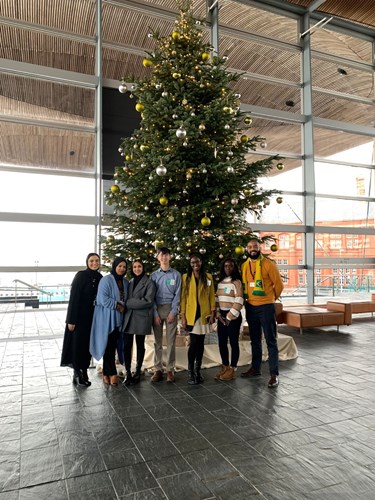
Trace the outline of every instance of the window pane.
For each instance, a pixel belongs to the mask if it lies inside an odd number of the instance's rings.
[[[84,215],[91,216],[95,215],[95,180],[76,177],[61,176],[41,174],[0,171],[0,212],[27,213],[43,213],[67,215]]]
[[[370,165],[374,163],[372,151],[373,140],[366,136],[338,131],[336,131],[314,127],[314,149],[315,157],[319,159],[328,158],[338,161],[349,162],[366,165]],[[353,149],[363,145],[364,149]]]
[[[272,39],[277,39],[293,43],[297,43],[297,20],[268,11],[261,10],[247,4],[241,4],[235,1],[228,0],[220,4],[220,19],[225,18],[225,25],[238,28],[248,32],[257,33]]]
[[[374,203],[375,199],[370,202],[366,201],[359,201],[336,199],[325,199],[317,196],[316,201],[316,226],[351,227],[374,228]]]
[[[34,272],[26,272],[20,273],[16,272],[0,273],[0,303],[5,297],[8,302],[13,302],[12,298],[16,295],[23,296],[37,295],[41,303],[45,303],[49,301],[55,303],[59,302],[63,303],[69,301],[70,291],[70,286],[76,273],[75,271],[67,272],[41,272],[37,265]],[[39,293],[27,285],[36,286],[43,289],[46,293]],[[82,269],[85,269],[85,263],[82,261]],[[21,281],[27,284],[19,283]]]
[[[263,187],[263,189],[272,189],[301,192],[303,189],[302,180],[303,182],[302,173],[302,167],[300,166],[293,168],[294,164],[301,164],[299,162],[287,159],[280,160],[285,166],[285,170],[279,172],[276,167],[266,176],[259,178],[259,186]],[[248,155],[250,156],[249,160],[253,162],[264,158],[261,156],[253,155]]]
[[[271,198],[271,202],[270,205],[266,207],[260,217],[258,218],[253,214],[249,214],[247,219],[250,224],[260,222],[260,223],[275,224],[294,224],[298,225],[303,224],[303,199],[301,196],[289,195],[278,195]],[[277,203],[276,199],[281,197],[283,201],[281,204]]]
[[[375,235],[347,234],[339,234],[317,233],[315,239],[315,251],[316,259],[321,259],[332,258],[337,259],[337,264],[344,265],[348,259],[374,258],[375,252]]]
[[[315,286],[315,293],[317,297],[333,297],[339,295],[351,294],[355,293],[357,298],[361,298],[359,293],[363,293],[362,298],[367,298],[369,293],[375,291],[375,270],[373,269],[341,267],[332,267],[330,268],[317,268],[314,276]]]
[[[78,71],[81,73],[95,75],[95,49],[94,38],[91,43],[86,43],[65,37],[54,36],[40,32],[23,29],[11,26],[0,25],[0,40],[12,40],[18,42],[11,44],[0,44],[0,58],[71,71]]]
[[[313,114],[318,117],[347,122],[367,126],[372,126],[372,122],[374,119],[374,107],[373,105],[347,99],[340,99],[338,96],[316,91],[313,91]]]
[[[71,170],[81,172],[94,172],[95,150],[95,133],[79,132],[71,130],[44,127],[14,123],[0,122],[0,165]]]
[[[14,118],[25,118],[35,120],[39,120],[50,121],[54,123],[69,124],[77,126],[94,126],[95,122],[94,108],[95,104],[95,91],[91,89],[81,88],[76,86],[72,86],[4,73],[0,74],[1,82],[0,108],[2,114],[10,116]]]
[[[82,34],[94,36],[95,32],[95,3],[91,0],[64,0],[62,3],[61,0],[50,0],[42,5],[35,4],[35,8],[31,8],[30,2],[20,2],[12,1],[2,2],[1,9],[1,15],[5,17],[12,18],[22,21],[41,25]]]
[[[346,196],[357,197],[357,196],[374,197],[374,174],[375,170],[358,167],[352,167],[344,165],[315,162],[316,194],[326,194]],[[335,182],[335,180],[340,179],[340,182]]]
[[[34,223],[0,222],[0,230],[3,241],[8,243],[0,245],[0,262],[5,266],[35,266],[35,261],[40,266],[77,266],[84,262],[88,253],[94,251],[95,245],[95,227],[87,225]]]
[[[322,29],[315,30],[313,36],[310,37],[312,49],[342,57],[352,60],[356,60],[361,62],[366,61],[371,64],[372,60],[372,43],[340,32],[330,30],[329,25]],[[330,2],[333,4],[337,2]],[[316,23],[313,21],[312,25]]]

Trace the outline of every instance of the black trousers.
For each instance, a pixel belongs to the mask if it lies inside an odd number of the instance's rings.
[[[119,334],[118,328],[109,334],[106,348],[105,352],[103,356],[103,375],[108,376],[117,375],[117,372],[115,360],[115,356]]]
[[[205,335],[199,335],[190,333],[190,343],[188,351],[188,360],[189,370],[193,370],[195,362],[199,365],[201,364],[203,359],[204,349]]]
[[[231,347],[231,361],[230,365],[235,368],[238,362],[240,352],[239,347],[239,339],[240,329],[242,321],[242,316],[234,320],[230,321],[228,325],[224,325],[221,321],[218,321],[218,339],[219,349],[223,366],[229,366],[229,360],[228,339]],[[223,311],[222,315],[225,316],[226,315],[226,311]]]
[[[145,335],[136,335],[127,333],[123,333],[124,362],[126,371],[130,371],[131,369],[132,353],[133,343],[133,339],[134,335],[136,339],[137,355],[137,370],[141,369],[143,363],[145,352]]]

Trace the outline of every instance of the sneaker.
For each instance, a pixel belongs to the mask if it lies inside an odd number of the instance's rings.
[[[236,372],[234,368],[232,367],[228,367],[224,374],[221,375],[219,379],[219,380],[223,381],[227,381],[234,380],[236,377]]]
[[[271,375],[271,376],[268,383],[268,387],[270,388],[277,387],[279,384],[278,376],[274,375]]]
[[[241,373],[241,377],[244,378],[257,377],[261,376],[261,372],[256,370],[253,367],[249,367],[251,368],[245,372]]]
[[[151,378],[151,382],[155,383],[156,382],[162,381],[163,377],[163,372],[161,370],[157,370],[153,375]]]
[[[168,371],[167,374],[167,382],[174,382],[175,380],[174,372],[172,371]]]
[[[222,367],[220,371],[215,375],[214,379],[216,380],[220,380],[220,377],[231,367],[223,365],[222,366]]]

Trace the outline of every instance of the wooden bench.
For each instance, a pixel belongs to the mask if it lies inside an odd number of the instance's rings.
[[[283,323],[289,326],[299,328],[301,335],[304,328],[310,328],[330,326],[337,326],[337,331],[339,331],[339,325],[352,325],[352,320],[351,309],[349,305],[344,303],[328,305],[328,302],[325,308],[320,305],[307,305],[285,306],[283,310]]]
[[[356,314],[371,313],[373,317],[375,310],[375,294],[372,294],[372,300],[365,300],[355,301],[347,299],[334,299],[327,301],[327,307],[333,307],[338,304],[343,304],[347,305],[350,309],[352,314]]]

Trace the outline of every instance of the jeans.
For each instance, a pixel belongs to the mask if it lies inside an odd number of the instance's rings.
[[[262,329],[266,341],[269,357],[269,370],[271,375],[279,375],[278,362],[277,327],[275,312],[275,307],[273,303],[256,306],[254,306],[245,301],[246,318],[249,328],[249,332],[251,344],[252,356],[252,366],[256,371],[260,371],[262,360]]]
[[[218,320],[218,341],[220,354],[222,361],[223,366],[229,366],[229,360],[228,339],[231,347],[231,361],[230,365],[234,368],[237,367],[240,352],[239,347],[239,339],[240,329],[242,321],[242,316],[239,317],[229,322],[228,326],[225,325]],[[227,311],[223,311],[222,314],[225,318],[226,312]]]

